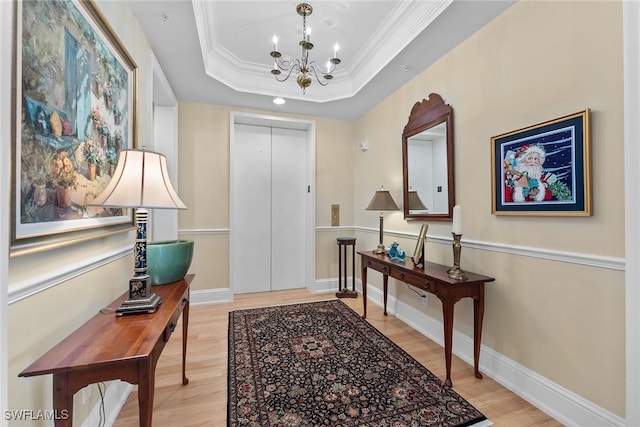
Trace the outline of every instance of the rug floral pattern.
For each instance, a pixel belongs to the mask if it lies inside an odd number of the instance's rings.
[[[394,426],[468,426],[476,424],[491,425],[481,413],[449,387],[444,386],[442,381],[339,300],[326,301],[234,311],[229,314],[228,426]]]

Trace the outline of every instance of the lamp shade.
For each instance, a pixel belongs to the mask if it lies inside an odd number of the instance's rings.
[[[409,210],[428,210],[428,209],[423,203],[415,190],[409,190],[408,193],[408,204]]]
[[[120,151],[114,175],[104,190],[90,204],[108,207],[133,208],[168,209],[186,209],[186,205],[181,201],[171,184],[168,174],[165,156],[159,153],[143,150],[130,149]]]
[[[378,190],[374,195],[371,201],[366,210],[374,210],[378,211],[391,210],[399,210],[399,209],[388,190]]]

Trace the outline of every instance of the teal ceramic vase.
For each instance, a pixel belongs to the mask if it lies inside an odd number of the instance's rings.
[[[184,278],[191,264],[193,253],[194,242],[190,240],[171,240],[169,241],[160,241],[147,243],[147,270],[153,285],[159,285],[171,283],[180,280]]]

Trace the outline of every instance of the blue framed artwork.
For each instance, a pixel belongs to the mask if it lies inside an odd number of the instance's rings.
[[[133,229],[133,216],[131,210],[102,208],[88,204],[109,184],[120,150],[135,147],[137,104],[137,66],[95,4],[88,0],[24,0],[14,3],[16,30],[15,43],[13,116],[12,145],[12,223],[10,253],[11,257],[47,250],[109,234],[127,231]]]
[[[590,109],[586,110],[499,135],[491,138],[492,187],[492,214],[499,215],[586,216],[591,216],[590,143]]]

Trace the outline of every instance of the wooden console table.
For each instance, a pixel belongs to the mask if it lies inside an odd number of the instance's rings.
[[[165,345],[175,328],[180,315],[183,314],[182,365],[182,383],[186,385],[188,381],[185,370],[189,312],[189,287],[195,275],[189,274],[182,280],[170,284],[153,287],[153,292],[162,298],[162,302],[154,314],[137,314],[118,317],[115,312],[99,313],[50,350],[18,375],[22,377],[53,374],[53,406],[56,413],[64,415],[55,420],[55,427],[71,426],[73,417],[73,394],[88,385],[99,382],[119,379],[138,385],[139,419],[139,426],[151,427],[153,406],[156,364]],[[109,305],[114,311],[129,296],[127,292]]]
[[[435,295],[442,301],[444,331],[446,372],[445,384],[451,387],[451,368],[454,310],[454,306],[457,301],[468,296],[474,300],[474,369],[476,378],[483,378],[478,367],[479,360],[484,309],[484,284],[496,280],[493,278],[470,272],[466,272],[467,280],[462,281],[450,279],[446,271],[449,267],[429,262],[425,262],[424,268],[416,268],[409,259],[407,265],[392,261],[384,254],[375,254],[371,251],[361,251],[357,253],[361,256],[362,282],[364,313],[362,317],[366,319],[367,305],[367,267],[380,272],[383,276],[384,315],[387,315],[388,276]]]

